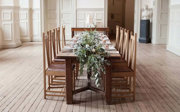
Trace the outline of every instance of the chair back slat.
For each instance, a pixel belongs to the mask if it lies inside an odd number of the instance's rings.
[[[128,55],[129,41],[129,30],[125,30],[124,33],[124,38],[123,45],[123,49],[122,58],[126,60],[124,61],[128,61]]]
[[[63,49],[65,45],[66,46],[65,31],[65,27],[63,25],[62,27],[62,45]]]
[[[56,58],[56,42],[55,33],[55,29],[53,29],[51,35],[52,44],[52,48],[54,59]]]
[[[48,60],[47,58],[48,62],[48,65],[51,64],[52,56],[52,47],[50,47],[51,45],[51,37],[50,39],[51,35],[51,31],[48,31],[47,34],[46,48],[46,52],[47,56]]]
[[[131,32],[131,35],[129,45],[129,54],[128,61],[128,65],[132,70],[136,70],[136,57],[137,43],[137,34],[133,35]]]
[[[119,42],[119,48],[118,49],[121,56],[123,53],[123,48],[124,34],[124,29],[122,28],[120,28]]]
[[[60,50],[61,52],[61,46],[60,33],[60,27],[56,28],[56,33],[57,45],[57,54]]]
[[[47,61],[48,67],[51,63],[51,61],[50,54],[51,54],[50,51],[50,47],[49,43],[50,45],[49,37],[49,33],[48,31],[47,36],[44,36],[43,40],[43,44],[44,48],[42,49],[44,49],[43,54],[44,52],[44,60],[46,63],[46,59],[47,57]]]
[[[46,36],[44,32],[43,35],[43,69],[45,73],[46,67],[46,54],[44,53],[46,53],[45,49],[46,51]]]
[[[49,52],[50,56],[49,59],[50,57],[50,62],[52,62],[52,53],[53,55],[52,48],[52,31],[50,29],[49,34],[49,38],[48,36],[49,40]]]
[[[119,49],[119,40],[120,28],[117,24],[116,26],[116,40],[115,47],[118,51]]]

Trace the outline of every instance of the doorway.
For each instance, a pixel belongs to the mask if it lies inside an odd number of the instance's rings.
[[[116,31],[116,25],[120,25],[118,26],[125,28],[129,30],[134,31],[134,0],[108,0],[108,26],[110,29],[110,37],[111,39],[115,39]]]

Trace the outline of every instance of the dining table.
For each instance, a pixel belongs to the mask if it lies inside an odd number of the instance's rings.
[[[78,57],[74,52],[73,50],[67,50],[69,51],[63,50],[64,49],[67,47],[65,45],[65,48],[63,48],[62,51],[57,54],[57,58],[60,59],[65,59],[66,61],[66,103],[68,104],[72,104],[74,103],[73,99],[73,95],[74,95],[83,91],[88,90],[93,90],[97,89],[95,88],[90,85],[86,86],[88,87],[83,87],[79,89],[75,89],[74,91],[73,86],[73,80],[72,82],[73,69],[72,67],[73,63],[76,63],[78,59]],[[107,104],[111,104],[111,98],[112,100],[111,93],[111,64],[107,65],[106,66],[106,74],[103,76],[105,76],[104,81],[104,91],[101,91],[101,93],[103,93],[105,97],[105,99]],[[117,59],[121,57],[120,56],[119,52],[115,49],[116,50],[110,51],[107,50],[107,51],[109,55],[109,56],[105,58],[111,62],[113,59]],[[70,41],[70,42],[73,41],[73,37]],[[110,43],[111,45],[113,44],[111,43]]]

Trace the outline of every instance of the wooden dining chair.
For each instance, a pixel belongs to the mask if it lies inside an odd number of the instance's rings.
[[[57,49],[56,45],[57,47],[56,36],[56,32],[55,31],[57,30],[54,29],[49,31],[48,30],[47,34],[49,37],[49,49],[51,53],[50,55],[50,59],[51,63],[57,63],[55,64],[60,63],[65,63],[65,59],[57,59],[57,55],[58,51],[57,53]]]
[[[65,80],[60,82],[56,82],[56,86],[54,87],[49,86],[51,85],[50,82],[51,84],[50,80],[51,82],[50,78],[53,76],[65,77],[66,76],[66,72],[64,71],[66,71],[65,64],[55,64],[51,62],[51,55],[52,53],[50,49],[51,49],[51,44],[50,39],[48,34],[46,37],[44,32],[43,35],[43,65],[44,81],[44,97],[46,100],[46,96],[59,96],[64,97],[65,95],[65,82],[66,84]],[[47,85],[47,75],[48,77],[48,88]],[[46,64],[47,62],[47,66],[46,68]]]
[[[118,48],[117,50],[118,50],[120,55],[120,59],[116,59],[110,60],[113,62],[113,66],[114,66],[118,65],[116,63],[120,64],[118,63],[121,62],[121,66],[127,65],[127,58],[125,61],[125,56],[128,56],[128,51],[127,53],[129,38],[130,38],[129,35],[129,30],[128,30],[121,28],[120,29],[119,43]],[[115,67],[114,69],[116,69]]]
[[[128,54],[128,63],[127,68],[129,68],[130,69],[122,70],[123,69],[118,67],[120,66],[115,66],[119,68],[115,70],[117,71],[113,71],[113,69],[111,74],[112,80],[112,98],[116,98],[114,99],[121,98],[132,97],[134,101],[135,99],[135,92],[136,76],[136,57],[137,41],[137,34],[133,35],[134,34],[131,34],[130,39],[128,46],[129,46],[128,49],[129,49]],[[125,79],[127,79],[128,83],[124,80]]]
[[[51,37],[50,41],[52,41],[49,43],[53,43],[50,45],[52,45],[52,49],[54,56],[53,54],[54,57],[52,61],[52,63],[57,64],[65,64],[66,62],[66,60],[65,59],[61,59],[57,58],[57,53],[60,53],[61,51],[56,52],[58,48],[55,46],[59,46],[60,51],[62,49],[60,44],[61,44],[60,40],[62,38],[58,37],[57,37],[56,36],[57,33],[57,36],[59,36],[60,33],[55,31],[59,31],[55,29],[54,28],[51,32],[50,39]],[[60,79],[61,82],[61,80],[65,80],[65,77],[53,76],[51,77],[51,81],[50,85],[56,85],[56,81],[57,83]],[[72,65],[73,71],[74,72],[73,75],[74,73],[73,78],[74,90],[75,88],[75,76],[76,72],[75,69],[76,71],[75,66],[76,68],[75,64]],[[58,44],[59,42],[59,45],[56,44]],[[58,38],[60,39],[56,39]]]
[[[129,30],[128,30],[121,28],[120,27],[120,32],[119,47],[119,52],[121,57],[119,58],[121,59],[115,59],[111,60],[112,64],[111,63],[112,68],[112,72],[120,71],[124,72],[122,71],[126,71],[129,70],[128,66],[128,62],[126,58],[125,60],[125,56],[128,56],[128,52],[127,51],[129,50],[127,50],[129,46],[129,37],[130,39],[129,34]],[[128,85],[128,77],[122,77],[118,79],[122,79],[119,81],[124,83],[124,85]],[[118,83],[118,80],[115,82]]]

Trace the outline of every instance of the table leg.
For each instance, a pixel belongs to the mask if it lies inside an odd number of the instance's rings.
[[[111,66],[106,66],[106,70],[105,81],[105,92],[106,102],[107,104],[111,104],[112,97],[111,93],[112,95],[112,89],[111,91],[112,85],[111,80],[112,82],[111,75]]]
[[[73,95],[72,88],[73,90],[72,77],[72,63],[70,58],[68,59],[66,59],[66,98],[67,104],[72,104],[73,102]]]

